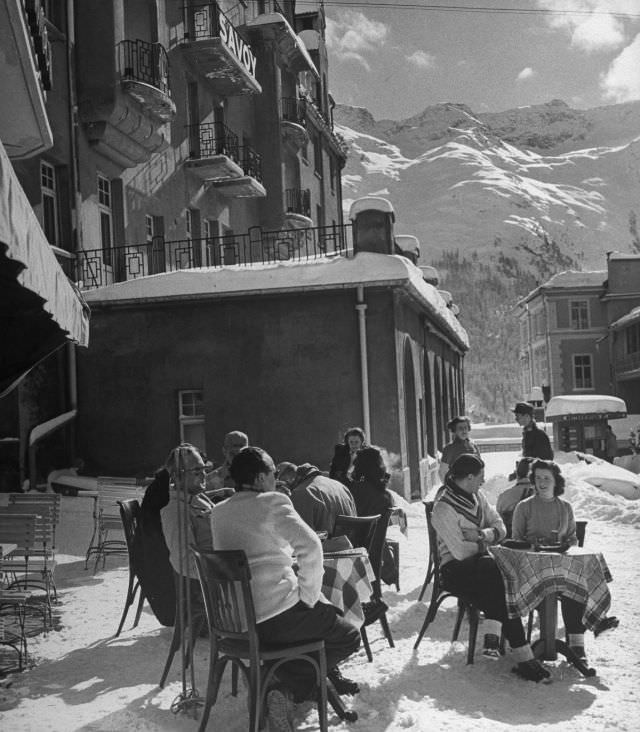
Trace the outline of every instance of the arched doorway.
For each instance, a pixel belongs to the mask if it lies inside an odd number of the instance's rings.
[[[410,489],[412,498],[421,498],[419,436],[417,414],[417,406],[413,357],[410,344],[407,339],[404,350],[404,384],[405,428],[407,452],[407,463],[410,473]]]
[[[424,359],[424,387],[425,409],[425,447],[427,454],[435,457],[436,449],[434,401],[431,377],[431,367],[429,361],[429,354],[425,352]]]
[[[441,451],[444,445],[443,439],[444,429],[443,419],[442,396],[441,378],[442,370],[440,357],[436,356],[434,360],[434,392],[435,400],[436,422],[436,448]]]

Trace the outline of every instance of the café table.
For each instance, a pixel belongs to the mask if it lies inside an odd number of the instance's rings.
[[[361,604],[370,600],[372,592],[372,583],[375,579],[375,575],[365,548],[351,548],[340,551],[328,552],[323,555],[324,572],[322,590],[324,597],[341,611],[345,620],[360,629],[364,622],[364,615]]]
[[[574,546],[565,552],[523,550],[494,546],[490,550],[503,576],[508,617],[512,618],[524,616],[536,608],[540,612],[540,638],[532,646],[535,656],[547,660],[556,660],[558,652],[562,654],[586,676],[593,676],[596,672],[578,659],[565,642],[556,638],[557,618],[557,600],[559,595],[573,599],[584,605],[583,623],[587,629],[593,629],[605,618],[611,603],[611,597],[607,584],[613,579],[602,554]]]

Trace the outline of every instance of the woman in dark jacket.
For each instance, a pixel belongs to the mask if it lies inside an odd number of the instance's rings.
[[[330,466],[329,477],[342,482],[345,486],[350,487],[354,461],[355,457],[359,450],[366,446],[366,436],[363,430],[358,427],[353,427],[346,431],[342,443],[335,446],[334,453]]]
[[[365,447],[357,452],[355,459],[351,484],[349,488],[354,498],[358,516],[368,516],[382,514],[388,509],[396,505],[394,493],[387,488],[390,477],[381,451],[375,447]],[[393,554],[385,542],[383,550],[380,577],[387,585],[397,583],[398,572]]]

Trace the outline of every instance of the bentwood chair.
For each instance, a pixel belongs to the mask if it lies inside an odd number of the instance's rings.
[[[431,542],[431,533],[429,530],[430,512],[433,507],[433,502],[423,501],[427,520],[428,550],[427,565],[427,569],[424,581],[420,593],[418,597],[418,601],[422,601],[427,588],[434,576],[434,565],[433,548]]]
[[[145,597],[137,572],[137,565],[136,548],[134,539],[140,511],[140,505],[137,499],[131,499],[124,501],[118,501],[123,528],[128,551],[129,563],[129,575],[127,592],[124,608],[115,637],[120,635],[129,610],[135,602],[136,595],[139,591],[138,603],[133,628],[137,627],[140,619]]]
[[[263,646],[258,637],[253,599],[250,586],[250,568],[244,551],[219,551],[206,554],[194,551],[194,555],[204,598],[210,638],[209,672],[205,703],[198,732],[204,732],[212,707],[216,701],[222,676],[228,661],[243,673],[248,685],[250,719],[249,732],[258,732],[264,717],[266,694],[279,668],[292,659],[307,661],[314,669],[318,685],[318,710],[320,731],[327,732],[327,705],[326,660],[323,640],[283,647]]]
[[[431,598],[425,619],[413,648],[417,649],[429,625],[434,621],[438,609],[444,600],[448,598],[456,598],[458,602],[457,614],[452,637],[452,642],[457,641],[464,616],[468,615],[469,627],[469,634],[467,660],[467,664],[473,664],[480,615],[480,611],[469,599],[448,590],[443,586],[440,575],[440,559],[437,541],[437,536],[432,524],[432,515],[434,502],[425,502],[425,506],[430,549],[430,559],[433,563],[432,574],[433,583]]]
[[[372,663],[373,658],[368,639],[366,628],[376,622],[380,622],[384,635],[391,648],[395,647],[386,615],[388,607],[382,598],[380,575],[383,551],[390,518],[393,509],[389,508],[382,514],[364,517],[352,517],[341,515],[337,516],[335,524],[334,534],[342,533],[346,535],[354,547],[366,547],[376,580],[372,584],[373,590],[370,601],[362,603],[362,607],[365,620],[360,630],[364,648],[368,659]]]

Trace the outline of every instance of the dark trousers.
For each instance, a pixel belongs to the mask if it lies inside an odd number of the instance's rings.
[[[341,617],[334,606],[319,601],[312,609],[301,602],[280,614],[257,625],[258,635],[262,643],[283,646],[324,639],[327,665],[329,671],[356,651],[360,644],[360,633],[356,628]],[[281,666],[277,673],[279,679],[293,692],[294,700],[299,702],[311,697],[315,687],[315,675],[312,666],[308,662],[294,660]]]
[[[586,630],[582,620],[585,605],[573,599],[560,596],[561,611],[566,633],[569,634],[582,634]]]
[[[485,617],[501,622],[504,634],[511,648],[517,648],[526,644],[526,637],[521,618],[508,618],[505,597],[505,590],[502,576],[493,558],[488,555],[476,555],[464,560],[452,560],[448,562],[441,568],[441,572],[444,588],[455,594],[462,595],[483,611]]]

